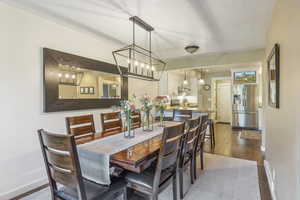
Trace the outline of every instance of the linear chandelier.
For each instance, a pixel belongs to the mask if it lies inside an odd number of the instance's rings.
[[[133,25],[133,39],[132,44],[126,46],[120,49],[116,50],[112,52],[116,65],[121,75],[123,76],[140,79],[150,81],[159,81],[166,67],[166,63],[160,59],[154,56],[151,47],[152,47],[151,42],[151,33],[155,29],[140,18],[135,16],[129,18]],[[141,47],[136,44],[136,25],[137,25],[146,31],[149,35],[149,49]],[[123,66],[127,67],[127,70],[121,70]]]

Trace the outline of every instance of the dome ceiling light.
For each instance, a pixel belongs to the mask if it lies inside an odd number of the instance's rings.
[[[198,52],[199,46],[195,45],[189,45],[185,47],[185,49],[188,53],[192,54],[196,52],[197,50]]]
[[[135,16],[129,18],[133,25],[133,39],[132,44],[126,46],[120,49],[116,50],[112,52],[115,62],[121,76],[129,77],[139,79],[150,81],[159,81],[166,67],[166,63],[160,59],[156,57],[152,51],[151,46],[151,33],[155,29],[140,18]],[[147,32],[149,35],[149,49],[141,47],[136,44],[136,33],[135,26],[137,25]]]

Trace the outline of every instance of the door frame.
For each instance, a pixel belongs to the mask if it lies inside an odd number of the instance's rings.
[[[211,118],[218,122],[217,117],[217,81],[222,81],[222,80],[231,82],[230,83],[231,92],[229,92],[232,93],[232,80],[231,76],[226,76],[224,77],[215,77],[211,78],[211,109],[213,112],[211,114]],[[230,125],[232,125],[232,113],[231,111],[230,118]],[[230,102],[232,102],[232,95],[230,95]]]

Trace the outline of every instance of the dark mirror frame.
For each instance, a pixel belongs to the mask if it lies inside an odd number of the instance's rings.
[[[69,65],[91,70],[110,73],[120,75],[118,69],[115,65],[108,63],[79,56],[59,51],[46,48],[43,48],[43,60],[44,100],[44,112],[48,112],[69,111],[73,110],[94,109],[108,108],[114,106],[120,105],[120,100],[128,100],[128,78],[120,76],[121,80],[121,99],[59,99],[58,92],[59,79],[57,77],[58,67],[59,63],[67,64]],[[127,69],[123,67],[122,70],[126,71]]]
[[[279,44],[275,44],[269,56],[267,61],[268,69],[268,98],[269,106],[279,109],[280,107],[280,68],[280,48]],[[275,101],[277,101],[273,103],[271,100],[271,89],[270,85],[271,77],[271,69],[270,65],[271,61],[274,57],[275,61],[275,82],[276,80],[275,86],[276,94]]]

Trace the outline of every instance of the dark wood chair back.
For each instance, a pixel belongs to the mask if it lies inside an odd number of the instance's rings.
[[[46,168],[49,181],[50,185],[51,192],[53,197],[52,199],[64,199],[59,194],[57,184],[60,184],[68,188],[77,188],[78,196],[81,200],[86,200],[86,195],[82,176],[79,163],[74,136],[55,134],[49,133],[43,130],[38,130],[38,134]]]
[[[164,128],[163,136],[157,163],[154,179],[153,186],[153,190],[155,194],[157,193],[167,186],[169,181],[172,180],[173,176],[176,175],[180,149],[181,141],[184,131],[184,123],[177,123],[179,124],[173,126],[167,127]],[[161,179],[161,175],[163,170],[168,170],[168,177],[164,177],[164,181],[162,183]]]
[[[173,121],[184,122],[187,120],[192,118],[192,111],[190,110],[174,110],[173,115]]]
[[[207,129],[208,123],[208,115],[203,115],[201,118],[201,131],[203,131]]]
[[[188,119],[186,122],[187,125],[186,126],[187,128],[184,134],[181,146],[180,161],[180,163],[179,163],[181,167],[184,166],[185,162],[186,161],[190,161],[191,157],[192,159],[192,154],[196,148],[196,147],[198,140],[198,136],[200,128],[200,117],[193,119]],[[187,153],[191,154],[190,155],[189,160],[186,160],[185,158]]]
[[[69,135],[73,135],[74,136],[76,141],[82,139],[94,139],[95,135],[95,129],[93,115],[86,115],[84,116],[79,116],[71,117],[67,117],[66,120],[67,131]]]
[[[198,134],[197,143],[197,148],[194,150],[198,151],[203,148],[203,146],[205,142],[205,138],[208,125],[208,115],[203,115],[205,116],[201,116],[201,118],[199,122],[200,125]]]
[[[141,126],[141,113],[138,111],[134,111],[132,114],[132,127],[133,129],[140,128]]]
[[[200,117],[199,117],[195,119],[191,119],[187,120],[187,122],[188,128],[184,138],[184,150],[187,151],[191,151],[195,148],[200,128]]]
[[[103,137],[115,134],[120,133],[123,131],[123,127],[122,123],[121,112],[112,112],[110,113],[101,113],[101,117],[102,129],[103,130],[102,135]]]

